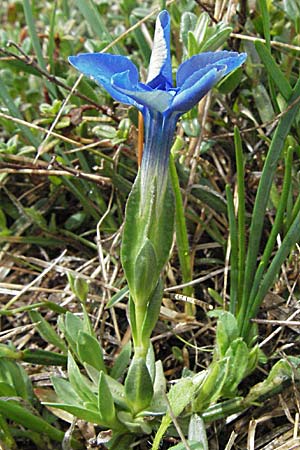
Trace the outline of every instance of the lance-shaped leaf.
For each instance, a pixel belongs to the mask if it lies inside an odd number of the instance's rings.
[[[99,371],[103,371],[106,372],[106,368],[104,362],[102,349],[99,343],[95,337],[81,330],[80,330],[78,335],[77,346],[77,353],[81,362],[86,363],[93,367]]]
[[[228,370],[226,378],[222,390],[222,396],[228,397],[236,395],[236,391],[239,384],[244,377],[248,366],[249,355],[249,351],[247,346],[242,338],[238,338],[231,343],[226,353],[226,357],[228,357]]]
[[[225,382],[228,370],[228,358],[223,358],[222,360],[216,361],[211,364],[208,370],[207,375],[205,379],[198,390],[197,395],[195,399],[192,404],[192,408],[194,412],[201,412],[205,410],[210,404],[215,402],[220,397],[222,390],[223,386]]]
[[[98,399],[98,407],[99,413],[102,418],[104,423],[111,427],[116,426],[116,413],[114,404],[113,397],[110,390],[103,371],[101,371],[99,380]]]

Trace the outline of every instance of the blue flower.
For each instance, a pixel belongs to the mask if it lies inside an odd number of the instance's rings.
[[[106,89],[113,98],[117,101],[137,107],[142,113],[144,118],[145,142],[141,167],[142,193],[148,190],[150,184],[156,179],[156,191],[162,192],[167,182],[168,162],[171,145],[178,118],[198,103],[219,80],[241,65],[246,60],[246,54],[227,51],[207,52],[196,55],[182,63],[177,70],[175,87],[173,83],[170,47],[170,17],[167,11],[162,11],[158,16],[156,23],[154,42],[146,83],[139,82],[139,75],[137,67],[125,56],[101,53],[81,54],[69,57],[70,63],[84,74],[90,77]]]

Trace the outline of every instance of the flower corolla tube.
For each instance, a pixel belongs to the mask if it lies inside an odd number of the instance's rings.
[[[146,193],[155,180],[158,195],[163,192],[167,181],[169,154],[178,118],[198,103],[219,80],[240,66],[246,60],[246,54],[229,51],[204,52],[196,55],[185,61],[179,67],[176,74],[176,87],[173,83],[170,47],[170,17],[168,12],[164,10],[157,17],[153,46],[146,83],[139,81],[139,75],[137,67],[128,57],[104,53],[95,53],[81,54],[69,57],[70,63],[81,72],[91,78],[105,89],[116,101],[135,106],[143,115],[144,121],[145,139],[142,162],[140,167],[141,177],[142,197]]]

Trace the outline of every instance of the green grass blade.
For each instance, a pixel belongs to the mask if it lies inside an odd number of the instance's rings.
[[[231,268],[230,273],[230,298],[229,309],[232,314],[236,314],[238,296],[238,233],[237,226],[234,209],[234,205],[232,193],[228,184],[225,189],[226,193],[228,213],[229,224],[230,244],[231,244],[230,261]]]
[[[284,98],[287,101],[290,97],[292,93],[292,88],[289,83],[286,77],[282,72],[276,63],[270,52],[265,44],[259,41],[255,41],[255,47],[258,53],[260,58],[264,65],[269,75],[273,81],[276,85],[280,93]]]
[[[257,313],[259,307],[268,291],[273,284],[279,272],[284,261],[285,261],[294,245],[299,241],[300,233],[300,211],[298,214],[283,240],[281,245],[279,249],[271,263],[264,277],[260,286],[259,291],[254,301],[249,310],[248,317],[254,317]],[[248,320],[247,322],[246,333],[248,330],[250,325]]]
[[[20,405],[15,401],[11,401],[8,399],[0,399],[0,408],[2,416],[3,416],[18,423],[31,430],[41,433],[45,434],[55,441],[62,442],[64,436],[64,432],[52,426],[47,422],[43,419],[33,414],[26,408]]]
[[[137,28],[133,30],[133,35],[138,46],[142,57],[145,64],[148,65],[151,55],[151,50],[148,43],[145,38],[143,33],[140,28]],[[130,17],[130,24],[131,26],[136,25],[137,21],[133,14]]]
[[[255,201],[250,229],[248,248],[245,267],[245,275],[242,304],[239,316],[239,324],[242,329],[254,276],[263,228],[265,213],[270,193],[273,178],[277,167],[277,163],[283,148],[285,140],[288,135],[294,119],[298,111],[298,103],[286,113],[281,119],[274,134],[265,162],[258,188]],[[300,95],[300,81],[299,79],[293,91],[289,105],[296,100]]]
[[[184,210],[180,188],[179,180],[173,155],[171,153],[170,158],[170,166],[169,164],[171,181],[175,199],[175,217],[176,239],[178,254],[182,276],[182,283],[189,283],[192,279],[192,271],[188,238]],[[194,309],[192,304],[186,302],[186,308],[185,312],[189,315],[194,315]],[[193,295],[193,286],[186,286],[183,291],[184,295],[191,296]]]
[[[23,120],[23,118],[19,110],[15,104],[13,99],[10,95],[4,83],[0,76],[0,99],[4,104],[7,108],[12,116],[17,118]],[[33,146],[37,148],[39,144],[39,141],[31,131],[25,126],[21,124],[18,124],[18,128],[22,131],[22,133],[28,140]]]
[[[75,2],[82,15],[83,15],[95,34],[101,41],[105,40],[112,44],[113,39],[104,22],[94,3],[90,0],[75,0]],[[124,54],[123,48],[118,44],[111,46],[115,53],[120,54]]]
[[[264,35],[266,42],[267,47],[270,49],[270,44],[271,40],[270,33],[270,19],[268,9],[267,1],[265,0],[259,0],[259,5],[261,13],[263,27]]]
[[[275,245],[277,236],[282,226],[291,184],[293,150],[290,146],[287,153],[285,167],[285,172],[283,184],[282,191],[275,219],[266,245],[263,254],[261,261],[256,272],[253,284],[251,290],[245,319],[248,319],[252,305],[258,293],[260,284],[266,267],[268,267],[270,258]]]
[[[237,175],[238,206],[238,228],[237,232],[238,236],[238,290],[237,294],[238,302],[242,297],[244,280],[245,266],[246,249],[245,228],[245,191],[244,168],[244,163],[242,145],[241,137],[239,131],[237,127],[235,127],[234,132],[235,153],[236,157]]]
[[[46,64],[43,56],[41,47],[39,39],[36,30],[33,16],[32,11],[32,7],[29,0],[23,0],[23,6],[25,18],[28,27],[28,31],[32,42],[33,47],[37,57],[38,62],[42,69],[47,70]],[[45,80],[45,84],[49,92],[53,98],[57,98],[56,87],[47,80]]]
[[[48,41],[48,50],[47,52],[51,69],[51,73],[55,74],[54,65],[54,61],[55,41],[55,24],[57,8],[57,2],[55,1],[53,5],[53,6],[50,23],[50,27]]]

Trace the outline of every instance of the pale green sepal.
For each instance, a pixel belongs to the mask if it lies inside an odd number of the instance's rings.
[[[142,328],[142,338],[143,342],[147,342],[150,338],[152,332],[156,324],[159,317],[161,305],[163,294],[163,286],[160,278],[157,285],[152,293],[148,303]]]
[[[149,297],[153,291],[157,282],[159,276],[160,270],[158,270],[156,253],[154,247],[149,239],[145,237],[145,239],[135,261],[134,274],[134,282],[133,289],[132,293],[134,297],[134,301],[138,303],[140,306],[147,303]]]
[[[136,315],[136,310],[135,306],[134,301],[131,295],[130,295],[129,299],[128,308],[128,320],[130,325],[132,337],[134,342],[136,343],[138,338],[137,335]]]
[[[135,280],[134,273],[137,255],[139,253],[148,234],[149,226],[151,218],[151,212],[153,205],[153,198],[150,192],[149,195],[149,200],[143,208],[143,214],[141,214],[141,189],[140,172],[137,176],[127,201],[125,215],[125,220],[124,227],[121,250],[121,260],[128,284],[130,292],[134,293],[134,282]]]
[[[155,197],[155,210],[152,216],[152,220],[148,236],[152,243],[155,249],[157,260],[157,264],[160,272],[163,268],[168,260],[173,240],[175,213],[175,202],[170,180],[168,179],[163,196],[160,192]]]
[[[141,250],[145,244],[146,239],[150,240],[155,252],[156,260],[156,267],[153,268],[157,275],[163,268],[168,258],[173,239],[174,221],[174,200],[171,186],[168,181],[164,193],[159,193],[155,192],[155,180],[151,180],[151,186],[148,186],[146,197],[141,200],[141,174],[139,172],[127,202],[121,252],[121,257],[122,263],[131,293],[135,293],[135,274],[136,260]]]
[[[136,414],[149,406],[151,402],[153,395],[153,387],[151,377],[148,370],[144,358],[134,358],[129,368],[127,376],[125,382],[125,392],[126,398],[132,410],[133,414]]]

